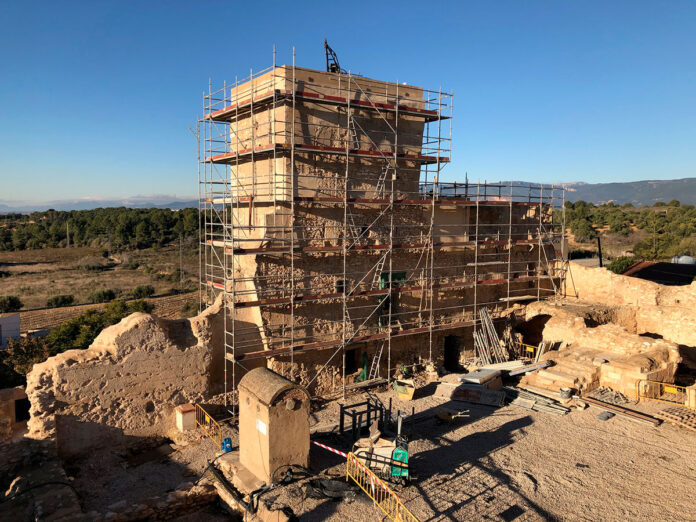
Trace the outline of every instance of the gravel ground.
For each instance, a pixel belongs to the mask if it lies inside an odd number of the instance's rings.
[[[415,424],[410,446],[411,466],[417,476],[409,487],[394,486],[403,502],[421,521],[480,519],[505,520],[617,520],[639,519],[696,520],[693,491],[696,486],[696,433],[667,424],[654,428],[617,416],[607,421],[596,419],[600,410],[590,408],[561,416],[529,411],[511,406],[497,409],[460,403],[448,403],[449,408],[470,409],[470,417],[446,425],[431,418]],[[381,518],[370,503],[318,501],[303,498],[300,487],[288,486],[282,491],[273,491],[277,504],[290,505],[302,520],[373,520]],[[342,477],[346,467],[319,448],[312,450],[312,463],[315,468],[333,465],[328,471]],[[394,406],[419,411],[431,410],[443,404],[438,398],[426,397],[405,403],[394,400]],[[316,415],[318,420],[337,419],[338,403],[331,403]],[[649,413],[664,407],[657,403],[628,405]],[[377,394],[385,401],[394,393],[384,392]],[[352,397],[347,404],[358,402],[360,397]]]
[[[447,403],[428,395],[406,403],[397,400],[391,390],[376,393],[386,404],[391,396],[394,408],[425,413],[443,405],[453,409],[470,409],[470,417],[443,424],[429,414],[413,425],[410,445],[411,467],[416,476],[408,487],[392,486],[406,505],[421,521],[479,519],[510,520],[616,520],[639,519],[696,520],[693,492],[696,486],[696,433],[667,424],[654,428],[617,416],[607,421],[597,420],[598,409],[575,410],[563,417],[508,406],[499,409],[461,403]],[[104,511],[110,503],[162,494],[183,482],[194,482],[218,451],[210,440],[197,433],[168,457],[127,469],[124,458],[105,448],[81,462],[72,463],[84,508]],[[307,499],[301,482],[271,490],[262,498],[276,506],[290,506],[301,520],[380,520],[381,512],[361,493],[354,502]],[[345,460],[313,445],[311,452],[311,469],[345,481]],[[327,403],[312,414],[312,425],[325,426],[337,421],[340,400]],[[332,446],[346,450],[346,443],[334,434],[316,438]],[[663,407],[659,402],[627,406],[653,413]],[[215,508],[189,520],[226,518]],[[347,398],[347,405],[364,400],[365,394]]]

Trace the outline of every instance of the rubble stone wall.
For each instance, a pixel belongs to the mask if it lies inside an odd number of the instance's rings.
[[[674,342],[642,336],[631,332],[622,326],[611,322],[597,325],[587,325],[587,315],[596,312],[591,305],[575,305],[571,303],[554,303],[543,301],[530,304],[527,308],[526,317],[528,321],[540,316],[549,317],[544,326],[543,340],[550,343],[563,343],[559,350],[547,351],[541,359],[553,361],[553,366],[525,376],[522,383],[557,391],[563,386],[586,392],[600,386],[607,386],[631,398],[635,398],[637,381],[643,379],[674,383],[674,376],[681,359],[679,346]]]
[[[566,281],[566,292],[568,296],[577,294],[579,300],[592,303],[601,303],[608,306],[625,307],[623,324],[637,333],[654,333],[676,343],[696,348],[696,281],[687,286],[668,286],[637,278],[615,274],[604,268],[589,268],[570,262],[570,275]]]
[[[145,437],[165,436],[173,424],[173,408],[180,404],[201,401],[220,391],[222,387],[222,319],[221,306],[219,301],[200,315],[191,319],[168,321],[147,314],[137,313],[104,330],[87,350],[69,350],[35,366],[29,374],[26,392],[31,404],[28,437],[35,439],[55,439],[60,453],[66,455],[82,453],[94,445],[135,443]]]

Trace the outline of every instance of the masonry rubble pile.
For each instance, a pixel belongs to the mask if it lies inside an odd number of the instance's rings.
[[[689,350],[682,345],[696,346],[696,282],[687,287],[667,287],[648,281],[613,274],[606,269],[588,268],[571,263],[568,293],[577,292],[577,300],[536,302],[529,305],[526,310],[527,321],[542,316],[548,318],[543,330],[543,341],[564,343],[559,351],[548,351],[540,358],[556,363],[551,367],[527,374],[521,384],[556,391],[563,387],[573,388],[582,392],[588,392],[600,386],[606,386],[632,399],[637,397],[636,383],[643,379],[672,383],[679,363],[694,366],[694,361],[688,358]]]

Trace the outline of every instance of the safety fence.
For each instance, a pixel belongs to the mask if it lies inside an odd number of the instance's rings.
[[[643,399],[663,402],[671,404],[676,404],[693,408],[696,408],[695,400],[689,401],[689,389],[685,387],[669,383],[647,380],[638,380],[636,383],[636,394],[639,401]],[[691,393],[696,393],[693,389]]]
[[[203,407],[196,403],[196,423],[216,445],[220,449],[222,442],[222,429],[219,423],[213,419],[213,418]]]
[[[398,522],[405,521],[409,521],[418,522],[418,520],[405,506],[398,497],[388,486],[363,464],[355,454],[351,453],[347,454],[346,469],[346,480],[352,479],[373,501],[390,519]]]

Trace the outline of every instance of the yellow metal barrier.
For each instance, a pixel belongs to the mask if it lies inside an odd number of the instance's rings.
[[[208,436],[216,444],[219,449],[222,443],[222,430],[220,424],[198,404],[196,404],[196,423]]]
[[[346,471],[346,480],[352,479],[373,501],[390,519],[398,522],[407,521],[419,522],[418,520],[405,506],[391,489],[360,461],[358,457],[352,453],[347,454]]]
[[[531,359],[535,359],[538,348],[538,346],[529,345],[524,343],[518,343],[520,355]]]
[[[636,384],[636,393],[638,400],[645,399],[696,408],[696,404],[690,404],[688,395],[688,391],[686,387],[680,386],[674,384],[648,380],[638,380]]]

